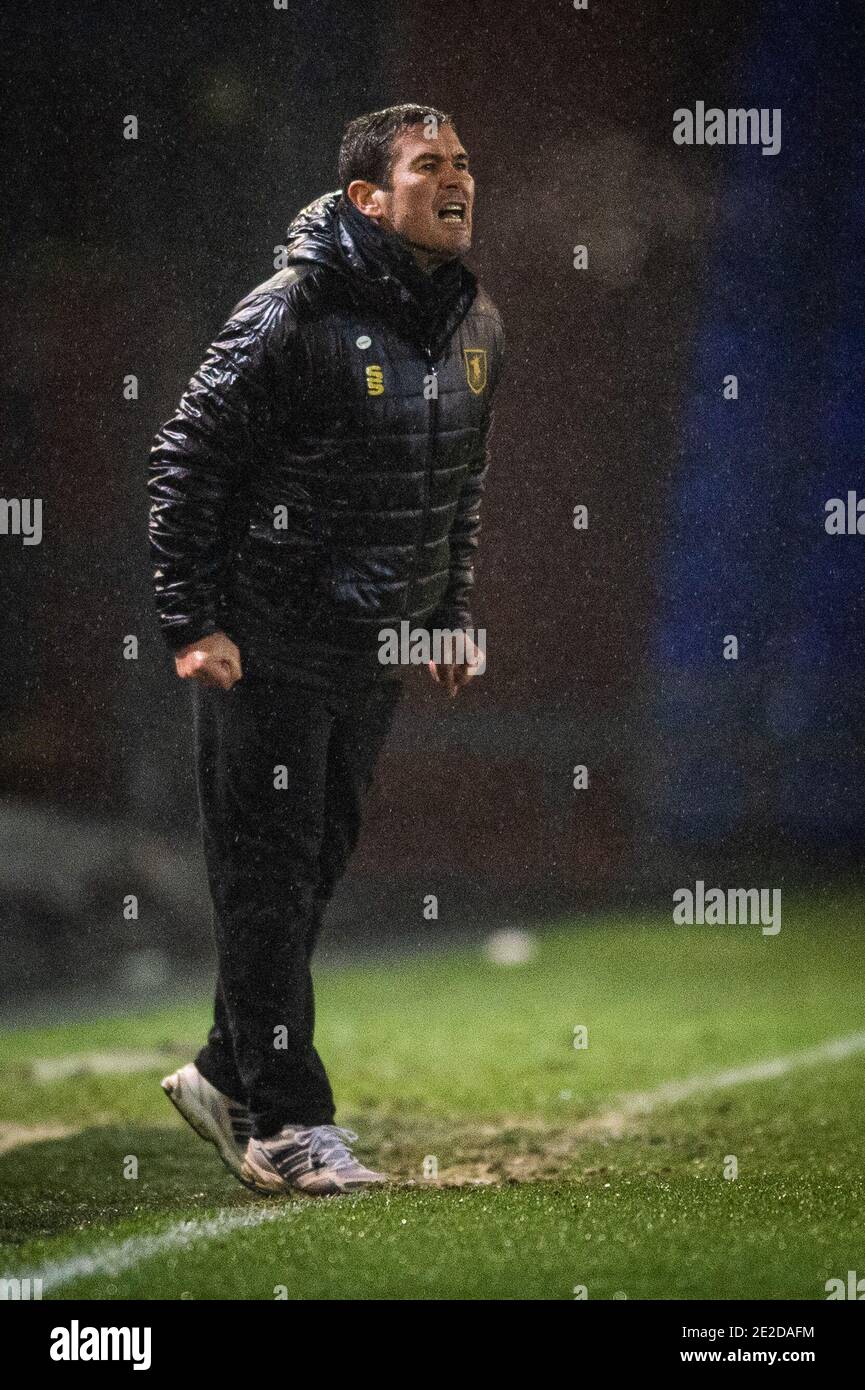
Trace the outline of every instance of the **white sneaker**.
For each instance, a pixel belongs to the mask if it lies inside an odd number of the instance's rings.
[[[348,1145],[359,1137],[352,1131],[331,1124],[311,1127],[284,1126],[275,1136],[265,1140],[250,1138],[240,1176],[242,1181],[255,1190],[269,1193],[302,1192],[308,1195],[323,1196],[355,1191],[389,1181],[387,1175],[368,1169],[355,1158]]]
[[[247,1108],[219,1092],[199,1071],[194,1063],[189,1063],[173,1074],[164,1078],[161,1083],[163,1089],[178,1111],[199,1136],[214,1145],[226,1166],[235,1176],[239,1176],[251,1131],[251,1120]]]

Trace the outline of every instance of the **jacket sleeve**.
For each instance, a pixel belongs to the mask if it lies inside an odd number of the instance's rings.
[[[284,330],[285,300],[268,294],[241,301],[210,347],[204,361],[190,381],[173,417],[161,426],[151,450],[148,476],[149,510],[149,547],[157,612],[162,633],[169,647],[176,650],[220,628],[219,600],[222,578],[239,538],[250,461],[257,440],[267,428],[273,399],[273,373],[276,348]]]
[[[490,400],[487,412],[461,493],[449,535],[450,551],[450,570],[447,588],[439,605],[427,622],[427,626],[454,630],[475,628],[475,624],[471,609],[471,603],[474,586],[474,560],[478,548],[481,525],[480,514],[481,503],[490,465],[489,441],[494,419],[492,399],[498,384],[503,362],[503,344],[499,329],[494,369],[490,386]]]

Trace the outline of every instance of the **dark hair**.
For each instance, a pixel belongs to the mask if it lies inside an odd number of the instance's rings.
[[[354,179],[363,179],[389,191],[393,160],[393,146],[396,136],[406,127],[424,122],[427,117],[433,117],[441,124],[453,124],[452,117],[434,108],[410,103],[404,103],[362,115],[351,120],[345,128],[340,147],[338,163],[338,176],[343,194]]]

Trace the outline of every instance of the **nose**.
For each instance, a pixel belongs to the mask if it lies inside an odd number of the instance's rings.
[[[451,169],[445,173],[442,186],[445,191],[458,191],[468,198],[471,190],[471,176],[465,171]]]

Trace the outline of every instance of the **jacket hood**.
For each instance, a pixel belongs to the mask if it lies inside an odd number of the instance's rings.
[[[319,197],[301,210],[290,223],[286,239],[286,264],[309,262],[324,266],[344,277],[355,299],[389,315],[412,337],[433,350],[436,357],[471,306],[479,288],[474,274],[456,256],[427,274],[418,265],[409,247],[396,234],[383,230],[353,206],[338,189]]]
[[[334,224],[337,206],[342,193],[338,190],[320,196],[297,213],[290,223],[286,234],[287,264],[310,261],[331,266],[335,269],[341,269],[341,261],[337,247]]]

